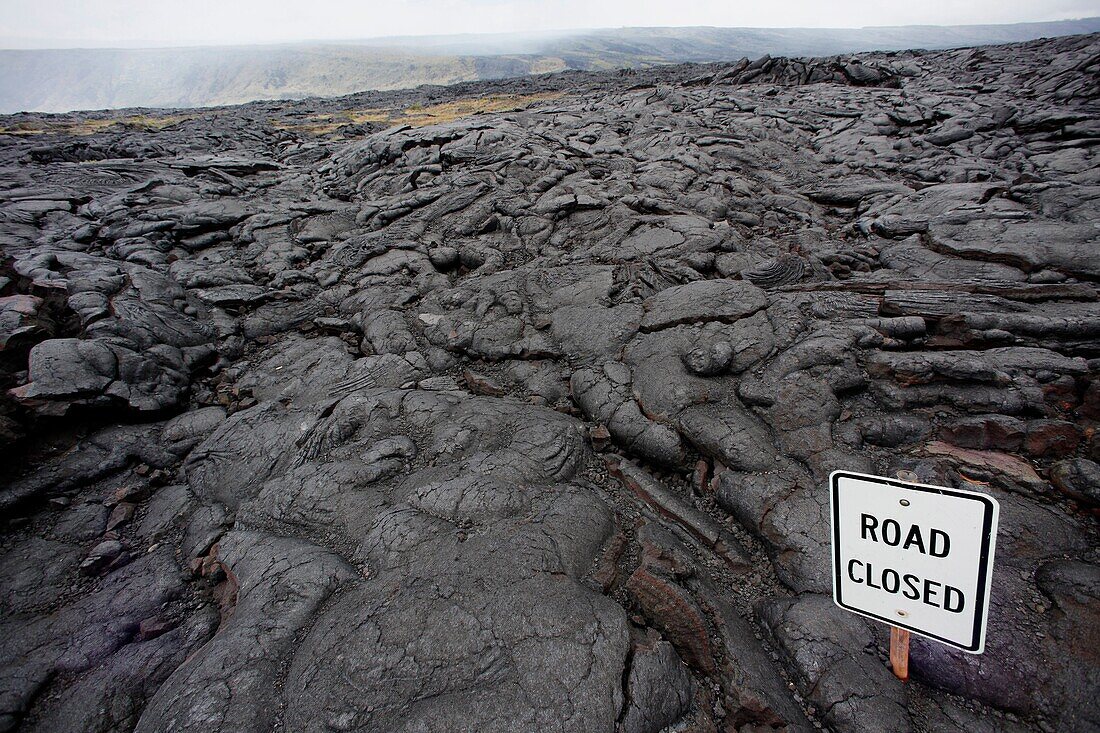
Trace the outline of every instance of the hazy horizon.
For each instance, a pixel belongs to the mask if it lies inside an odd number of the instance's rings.
[[[1040,5],[1022,0],[979,0],[963,4],[947,0],[928,0],[922,3],[851,0],[825,4],[811,0],[792,0],[781,7],[717,0],[686,0],[673,4],[642,4],[627,0],[609,0],[595,5],[587,0],[404,0],[383,5],[342,0],[315,0],[303,14],[301,4],[284,2],[199,0],[186,4],[135,0],[108,0],[93,5],[79,0],[0,0],[4,20],[0,25],[0,47],[12,49],[158,48],[216,46],[282,45],[308,43],[359,43],[368,41],[509,34],[546,34],[564,36],[578,33],[635,28],[709,28],[849,30],[917,26],[996,25],[1074,20],[1100,15],[1100,2],[1093,0],[1056,0]]]
[[[858,28],[805,28],[694,26],[645,26],[503,33],[453,33],[424,36],[397,36],[222,45],[50,49],[0,49],[0,114],[27,111],[54,112],[135,107],[185,108],[242,103],[259,100],[331,97],[369,90],[390,90],[572,70],[602,70],[690,62],[717,62],[764,56],[822,56],[880,50],[935,49],[1017,42],[1041,37],[1100,32],[1100,16],[1087,19],[1013,24],[866,26]]]
[[[1023,21],[1008,23],[937,24],[881,24],[857,26],[753,26],[687,25],[667,26],[633,25],[517,31],[408,34],[322,38],[308,38],[247,42],[190,40],[168,41],[104,41],[102,45],[73,45],[67,46],[31,45],[37,43],[47,44],[49,39],[11,38],[0,35],[0,50],[8,51],[125,50],[129,51],[209,48],[236,48],[306,46],[312,45],[400,47],[404,44],[421,49],[430,41],[432,45],[506,38],[512,41],[538,41],[561,40],[592,34],[637,30],[687,30],[696,29],[762,31],[877,31],[901,29],[955,27],[955,28],[1035,25],[1048,23],[1085,21],[1100,17],[1100,7],[1096,15],[1062,18],[1044,21]]]

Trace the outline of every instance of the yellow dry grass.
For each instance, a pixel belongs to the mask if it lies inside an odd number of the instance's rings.
[[[192,118],[194,115],[129,115],[131,116],[108,118],[96,118],[79,120],[67,119],[53,119],[21,121],[7,127],[0,127],[0,134],[21,135],[25,136],[47,134],[90,135],[118,126],[134,128],[149,131],[156,131]]]
[[[314,136],[334,135],[341,127],[350,124],[377,123],[388,125],[408,125],[416,127],[449,122],[477,114],[518,111],[540,102],[558,99],[565,95],[561,91],[523,95],[517,94],[504,94],[462,99],[426,106],[417,104],[404,108],[373,108],[353,109],[304,117],[301,121],[283,120],[272,123],[275,128],[291,130]],[[195,115],[143,115],[81,119],[52,118],[20,121],[0,129],[0,134],[28,136],[47,134],[91,135],[120,126],[149,131],[156,131],[191,118]]]
[[[487,97],[464,99],[423,107],[414,106],[404,110],[404,115],[394,122],[416,126],[423,126],[448,122],[481,113],[505,112],[522,110],[538,102],[555,100],[565,95],[560,92],[524,95],[492,95]]]
[[[321,136],[334,134],[346,124],[379,123],[390,125],[408,125],[416,127],[444,123],[482,113],[519,111],[539,102],[558,99],[565,95],[560,92],[523,95],[511,94],[462,99],[428,106],[416,104],[403,109],[368,108],[345,110],[329,114],[318,114],[303,118],[302,122],[284,121],[274,123],[275,128],[292,130],[310,135]]]

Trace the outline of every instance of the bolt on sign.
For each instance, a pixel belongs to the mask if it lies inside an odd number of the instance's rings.
[[[831,476],[834,601],[842,608],[903,630],[907,670],[908,631],[978,655],[984,651],[986,622],[999,513],[998,501],[980,493],[837,470]]]

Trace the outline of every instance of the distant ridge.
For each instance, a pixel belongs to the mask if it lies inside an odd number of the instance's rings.
[[[257,100],[331,96],[372,89],[380,90],[498,78],[571,69],[613,69],[671,63],[725,61],[765,55],[824,55],[877,50],[936,49],[1017,42],[1039,38],[1100,32],[1100,16],[1078,20],[1000,25],[869,27],[856,29],[678,28],[631,28],[552,33],[406,37],[277,45],[118,49],[0,50],[0,113],[136,107],[193,107],[240,103]]]

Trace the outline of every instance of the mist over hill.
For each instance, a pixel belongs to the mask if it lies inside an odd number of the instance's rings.
[[[295,99],[313,96],[335,96],[362,90],[383,90],[510,77],[572,69],[592,70],[650,66],[671,63],[725,61],[765,55],[823,55],[863,51],[914,48],[938,49],[1012,42],[1100,31],[1100,17],[1081,20],[1003,25],[874,27],[854,29],[672,28],[626,28],[572,32],[408,37],[274,45],[159,48],[0,50],[0,113],[136,107],[191,107],[242,103],[262,99]]]

